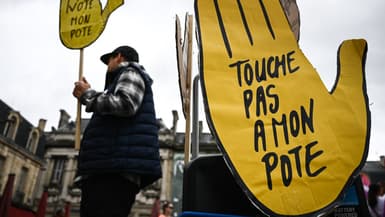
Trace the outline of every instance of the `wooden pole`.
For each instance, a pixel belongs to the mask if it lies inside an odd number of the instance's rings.
[[[186,118],[186,122],[185,129],[186,127],[185,134],[185,141],[184,148],[185,152],[184,157],[184,164],[187,165],[190,159],[190,149],[191,151],[190,142],[190,130],[191,132],[190,125],[190,108],[188,108],[186,111],[187,115]],[[190,105],[186,106],[186,107],[190,107]]]
[[[179,18],[176,14],[176,37],[177,59],[178,68],[179,82],[180,91],[182,98],[182,103],[183,113],[186,120],[185,129],[184,154],[184,164],[187,165],[190,159],[191,146],[190,141],[191,134],[190,133],[191,121],[190,116],[191,82],[192,60],[192,15],[186,14],[185,27],[185,36],[183,42],[181,38],[181,33],[180,22]],[[183,43],[183,48],[181,47]]]
[[[80,145],[81,129],[81,104],[80,100],[78,100],[77,105],[77,116],[76,120],[75,139],[75,149],[78,150],[80,149]],[[79,68],[79,76],[78,80],[81,80],[83,76],[83,63],[84,49],[82,48],[80,49]]]
[[[190,160],[191,146],[190,140],[191,136],[191,121],[190,117],[191,117],[190,110],[191,100],[191,83],[192,61],[192,26],[193,24],[192,15],[187,15],[186,13],[187,19],[186,18],[187,25],[184,27],[188,29],[187,30],[184,40],[187,40],[187,48],[183,48],[188,50],[187,51],[187,60],[186,81],[186,93],[187,91],[186,101],[187,101],[185,105],[186,107],[186,122],[185,141],[185,157],[184,162],[186,166]]]

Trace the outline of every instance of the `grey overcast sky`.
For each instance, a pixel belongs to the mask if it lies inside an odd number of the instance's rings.
[[[72,121],[76,119],[76,101],[72,95],[73,84],[78,77],[79,59],[79,51],[68,49],[62,45],[59,35],[59,0],[0,0],[0,7],[0,80],[0,98],[36,126],[40,117],[47,120],[46,131],[58,126],[59,110],[64,108],[71,116]],[[297,0],[301,17],[301,26],[300,47],[319,73],[326,86],[331,89],[336,76],[336,57],[339,44],[345,39],[364,38],[368,43],[368,52],[366,66],[366,80],[371,112],[371,138],[368,160],[377,160],[380,155],[385,155],[385,105],[384,88],[385,78],[384,74],[385,58],[385,14],[385,1],[381,0],[325,0],[319,1]],[[120,45],[127,44],[136,48],[140,55],[141,62],[154,79],[154,88],[157,114],[169,128],[172,123],[172,110],[178,110],[179,116],[178,132],[184,131],[185,126],[181,109],[176,61],[175,42],[175,14],[179,16],[183,23],[185,12],[193,14],[193,0],[126,0],[125,4],[112,13],[103,34],[84,51],[84,75],[94,88],[99,90],[103,89],[105,66],[99,60],[100,55],[111,50]],[[200,119],[205,119],[201,103],[200,108]],[[197,74],[198,66],[193,64],[193,75]],[[86,118],[91,116],[83,111],[81,116]],[[199,52],[194,48],[194,59]]]

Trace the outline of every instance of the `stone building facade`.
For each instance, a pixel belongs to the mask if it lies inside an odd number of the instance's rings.
[[[58,126],[52,128],[48,131],[44,131],[46,121],[41,119],[36,127],[27,121],[21,114],[0,100],[0,194],[1,196],[10,173],[15,174],[13,198],[13,203],[30,210],[36,211],[39,200],[44,190],[48,191],[48,201],[47,216],[51,216],[57,209],[63,209],[68,201],[71,205],[71,217],[79,217],[80,189],[74,185],[78,153],[74,148],[74,141],[75,123],[66,111],[60,109],[60,116]],[[185,133],[176,132],[179,117],[177,111],[172,111],[173,120],[169,129],[162,119],[158,119],[160,149],[162,172],[162,178],[139,193],[134,204],[130,217],[145,217],[150,216],[155,201],[172,201],[174,205],[175,217],[181,210],[184,158],[184,143]],[[200,149],[202,154],[219,152],[210,134],[200,132]],[[88,123],[89,119],[83,119],[81,129],[84,130]]]
[[[39,186],[41,174],[45,167],[44,158],[44,130],[46,122],[45,120],[41,119],[36,127],[23,117],[20,112],[16,111],[0,99],[0,192],[2,193],[8,179],[8,174],[15,174],[15,178],[13,192],[13,202],[22,206],[32,207],[41,196]]]

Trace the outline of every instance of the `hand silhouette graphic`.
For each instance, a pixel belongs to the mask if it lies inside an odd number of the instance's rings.
[[[251,200],[265,212],[275,216],[283,216],[317,214],[335,205],[345,190],[362,167],[367,155],[369,138],[370,118],[364,73],[367,45],[364,39],[343,41],[338,51],[338,72],[334,88],[329,92],[325,87],[318,74],[299,48],[280,4],[278,0],[195,0],[195,10],[197,21],[200,52],[200,65],[205,107],[210,129],[215,135],[226,160],[230,166],[234,175]]]
[[[84,48],[94,42],[100,35],[103,31],[107,22],[109,16],[112,12],[123,4],[125,0],[108,0],[103,11],[100,0],[61,0],[60,21],[60,37],[62,42],[67,48],[76,49]]]

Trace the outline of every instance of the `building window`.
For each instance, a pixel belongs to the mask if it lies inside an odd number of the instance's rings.
[[[28,168],[24,167],[22,167],[20,172],[18,180],[16,185],[16,189],[14,199],[17,202],[23,202],[25,196],[25,192],[24,191],[26,186],[28,175]]]
[[[29,137],[27,141],[26,148],[27,150],[33,153],[35,153],[39,139],[39,132],[36,128],[34,129],[30,132],[30,133]]]
[[[13,112],[11,112],[11,113],[8,117],[3,133],[4,136],[6,137],[14,140],[16,136],[17,129],[19,125],[19,117],[17,113]]]
[[[65,157],[57,157],[55,158],[54,159],[54,165],[51,177],[51,184],[55,184],[59,185],[62,183],[62,179],[64,172],[65,167],[66,159]]]
[[[4,183],[2,183],[3,177],[4,175],[5,177],[4,171],[4,167],[6,158],[2,156],[0,156],[0,188],[1,190]]]
[[[0,179],[1,181],[1,177],[5,174],[3,174],[4,170],[5,160],[6,158],[4,156],[0,156]]]

